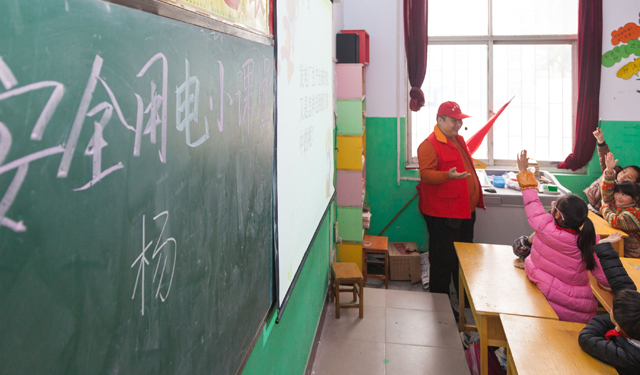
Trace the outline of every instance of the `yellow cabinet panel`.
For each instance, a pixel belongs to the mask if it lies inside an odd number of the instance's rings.
[[[360,243],[343,242],[342,245],[338,245],[336,259],[340,262],[352,262],[356,263],[362,272],[362,244]]]
[[[355,136],[337,135],[337,150],[336,154],[337,162],[337,170],[348,170],[361,171],[363,167],[363,154],[364,136]]]

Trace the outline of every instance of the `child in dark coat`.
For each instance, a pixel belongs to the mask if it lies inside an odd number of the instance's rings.
[[[617,252],[612,246],[610,242],[601,242],[593,248],[597,255],[614,294],[613,305],[610,315],[598,315],[591,320],[579,334],[579,343],[582,349],[592,356],[615,367],[619,374],[640,374],[640,293],[622,265]]]

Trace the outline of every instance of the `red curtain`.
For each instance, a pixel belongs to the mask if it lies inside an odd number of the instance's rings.
[[[408,75],[411,86],[410,95],[410,110],[417,111],[424,106],[425,99],[421,87],[426,73],[427,59],[427,0],[404,0],[404,25],[405,47],[408,69]]]
[[[577,43],[578,90],[575,138],[573,152],[557,168],[576,170],[586,165],[592,158],[596,144],[596,140],[592,133],[598,127],[602,50],[602,0],[579,0],[578,36]]]

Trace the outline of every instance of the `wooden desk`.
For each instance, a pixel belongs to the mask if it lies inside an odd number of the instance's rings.
[[[624,238],[628,237],[628,234],[623,231],[616,229],[612,228],[607,221],[590,210],[588,213],[588,217],[593,223],[595,229],[595,233],[601,237],[601,238],[605,238],[612,234],[616,232],[622,233],[623,240],[616,243],[612,243],[613,247],[618,251],[620,257],[624,257]]]
[[[581,349],[578,342],[578,336],[585,324],[519,316],[501,314],[500,317],[508,343],[507,356],[507,375],[536,375],[543,374],[548,375],[609,374],[616,375],[617,371],[611,366],[592,357]]]
[[[389,260],[388,237],[365,235],[363,239],[362,252],[362,263],[363,285],[366,287],[367,278],[383,279],[385,282],[385,289],[388,289],[389,275]],[[367,268],[368,263],[367,258],[368,254],[380,254],[384,259],[384,274],[381,275],[377,274],[369,274]]]
[[[610,313],[612,306],[613,295],[611,291],[604,290],[599,286],[597,281],[594,276],[590,276],[590,284],[594,295],[607,311]],[[640,259],[632,258],[627,258],[621,257],[620,259],[623,266],[640,291]]]
[[[459,327],[460,331],[476,328],[480,335],[481,361],[481,375],[488,375],[488,346],[507,346],[506,338],[499,317],[501,313],[516,315],[536,317],[558,320],[557,316],[542,293],[528,278],[524,270],[514,267],[514,263],[520,262],[513,254],[511,246],[467,243],[455,242],[455,246],[460,265],[459,277],[460,281],[460,314]],[[477,327],[466,326],[464,316],[465,294],[469,301]]]

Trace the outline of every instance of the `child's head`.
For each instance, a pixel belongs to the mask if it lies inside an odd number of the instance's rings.
[[[560,226],[574,230],[578,233],[577,244],[581,252],[583,261],[585,261],[587,270],[593,270],[596,264],[593,253],[593,247],[596,241],[596,236],[593,224],[588,217],[588,208],[585,202],[579,197],[572,194],[560,197],[551,213],[556,220],[556,223]]]
[[[559,224],[563,223],[564,227],[576,230],[583,226],[588,216],[588,208],[585,202],[579,197],[573,194],[569,194],[558,199],[555,203],[555,209],[559,214],[558,216],[552,208],[552,213],[555,218],[559,216],[561,220]]]
[[[639,182],[640,176],[640,167],[633,165],[632,165],[623,169],[618,173],[616,177],[616,181],[619,182],[626,181]]]
[[[611,315],[613,321],[620,329],[620,330],[633,339],[640,340],[640,293],[633,290],[624,290],[617,293],[613,299]]]
[[[613,197],[615,202],[618,207],[624,206],[628,206],[633,204],[637,204],[640,199],[640,186],[636,183],[628,180],[620,182],[616,182],[614,189],[614,193]]]

